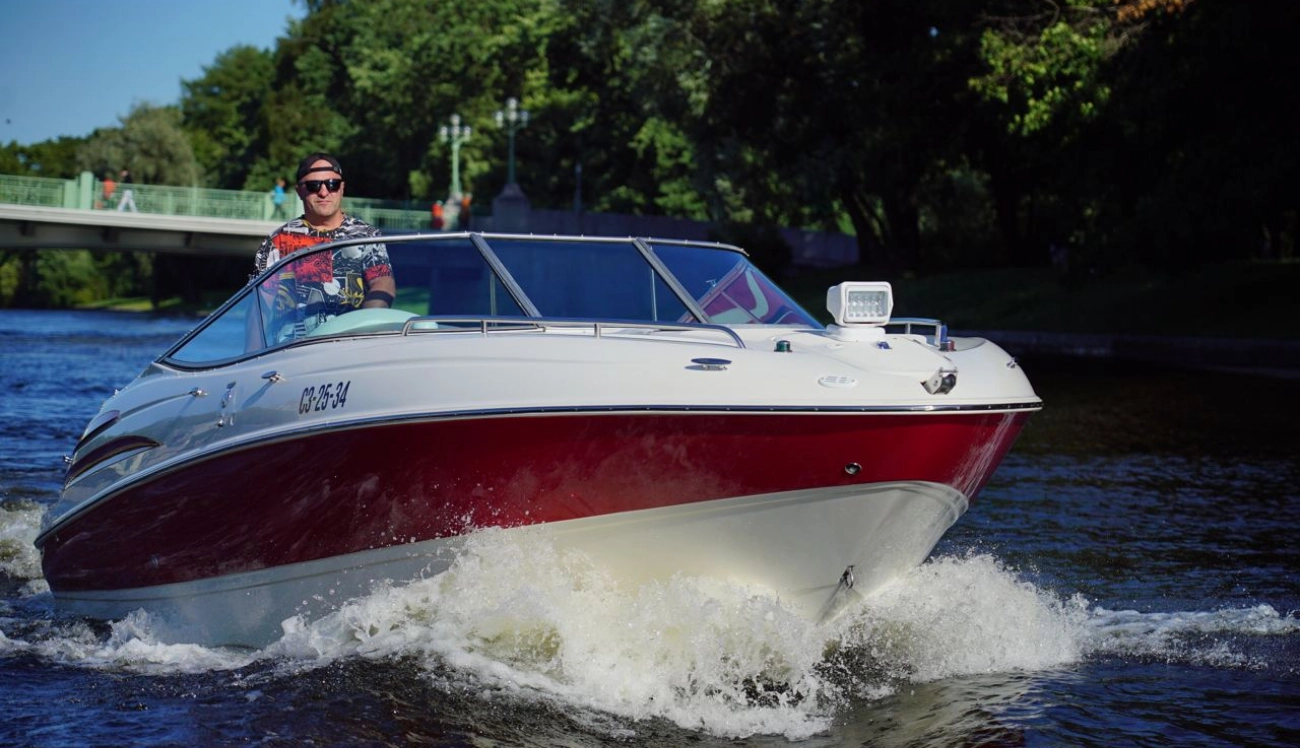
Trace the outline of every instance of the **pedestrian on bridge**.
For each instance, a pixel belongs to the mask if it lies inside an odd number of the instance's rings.
[[[119,178],[123,191],[117,206],[117,210],[121,212],[125,211],[138,212],[133,196],[132,179],[130,171],[124,168],[120,173]]]
[[[113,196],[117,186],[116,180],[115,182],[110,171],[105,171],[104,178],[102,184],[102,201],[98,203],[96,207],[102,209],[108,209],[112,204]]]
[[[472,195],[466,194],[460,198],[460,206],[458,214],[459,230],[464,231],[470,230],[472,217],[471,206]]]
[[[277,177],[272,191],[273,213],[273,219],[280,219],[287,218],[288,205],[287,201],[286,184],[286,180],[282,177]]]

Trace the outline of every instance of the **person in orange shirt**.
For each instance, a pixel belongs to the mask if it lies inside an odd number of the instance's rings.
[[[105,209],[112,205],[112,201],[117,185],[116,181],[113,178],[111,172],[106,172],[102,184],[102,201],[95,207]]]
[[[460,230],[465,231],[470,230],[472,217],[471,210],[471,195],[466,194],[461,198],[459,216],[458,221]]]

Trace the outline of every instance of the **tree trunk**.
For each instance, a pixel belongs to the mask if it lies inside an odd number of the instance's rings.
[[[883,206],[889,225],[888,239],[885,244],[886,264],[888,270],[895,272],[919,270],[921,262],[919,223],[919,212],[910,191],[898,190],[883,198]]]
[[[880,244],[881,227],[873,214],[871,207],[869,196],[860,191],[844,191],[841,198],[856,233],[858,252],[858,264],[865,267],[876,266],[881,263]]]
[[[1021,209],[1021,191],[1016,187],[1012,186],[1004,175],[993,174],[990,180],[998,229],[1010,264],[1017,266],[1028,266],[1034,264],[1022,222]]]

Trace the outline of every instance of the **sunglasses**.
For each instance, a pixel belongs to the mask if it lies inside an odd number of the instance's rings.
[[[318,192],[322,186],[325,186],[330,193],[334,193],[339,191],[343,184],[343,179],[328,179],[326,180],[306,180],[298,184],[306,190],[306,191],[313,194]]]

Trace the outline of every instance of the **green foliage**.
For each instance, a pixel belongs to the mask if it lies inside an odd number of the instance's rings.
[[[918,191],[921,207],[919,219],[922,242],[929,250],[927,261],[929,267],[946,269],[987,267],[1005,264],[1007,258],[998,253],[996,216],[990,196],[988,175],[964,163],[954,165],[938,164],[924,176]]]
[[[138,103],[122,121],[121,127],[98,129],[76,152],[78,168],[100,175],[129,168],[135,181],[144,183],[188,186],[198,184],[198,167],[193,150],[181,127],[181,112],[175,107],[159,107]]]
[[[147,252],[95,253],[84,250],[20,250],[0,253],[0,307],[61,308],[85,305],[109,298],[147,294],[151,285],[152,258]]]
[[[247,179],[258,159],[266,150],[267,129],[263,120],[263,101],[273,82],[274,71],[272,54],[249,46],[236,46],[220,54],[212,65],[205,68],[203,76],[195,80],[183,82],[182,125],[192,145],[196,160],[204,175],[204,186],[228,189],[244,189]]]
[[[56,139],[30,145],[20,145],[15,142],[5,145],[0,145],[0,173],[26,175],[65,179],[74,178],[79,171],[76,160],[77,149],[85,142],[85,138],[75,138],[63,136]]]
[[[1085,273],[1137,262],[1170,270],[1231,257],[1293,257],[1300,220],[1300,145],[1290,113],[1300,108],[1300,56],[1291,53],[1300,2],[1271,0],[1242,4],[1161,0],[499,0],[463,3],[446,0],[304,0],[305,14],[269,52],[239,46],[226,51],[185,87],[179,109],[141,105],[121,123],[84,139],[0,148],[0,170],[61,176],[128,167],[144,181],[266,190],[309,150],[335,151],[348,167],[349,194],[426,201],[446,194],[452,151],[438,133],[454,112],[474,129],[460,152],[461,180],[482,207],[505,185],[508,139],[492,115],[515,96],[532,117],[515,139],[518,181],[537,208],[569,208],[579,184],[586,210],[679,216],[716,221],[722,233],[767,246],[771,226],[847,229],[857,236],[863,261],[876,275],[995,265],[1045,266],[1052,244],[1068,248],[1072,267]]]
[[[1115,59],[1115,94],[1107,115],[1112,121],[1102,148],[1090,148],[1093,161],[1086,188],[1096,219],[1087,226],[1095,239],[1090,250],[1097,264],[1108,268],[1138,256],[1151,265],[1172,271],[1226,259],[1294,257],[1296,245],[1297,185],[1300,181],[1300,141],[1295,136],[1294,112],[1300,107],[1300,88],[1289,82],[1300,78],[1300,57],[1291,52],[1300,22],[1300,4],[1273,0],[1242,6],[1197,2],[1182,16],[1160,15],[1144,26],[1143,43],[1129,46]]]
[[[1027,34],[1007,29],[986,29],[980,37],[980,56],[989,71],[970,79],[970,87],[987,101],[995,102],[1003,107],[1007,131],[1014,136],[1031,136],[1064,119],[1093,119],[1102,113],[1111,90],[1101,77],[1107,44],[1106,37],[1110,27],[1104,17],[1088,15],[1076,22],[1059,19],[1035,33]]]
[[[93,300],[97,294],[103,292],[102,279],[98,277],[91,253],[85,250],[40,252],[18,259],[24,268],[28,281],[24,306],[45,307],[66,307]]]

